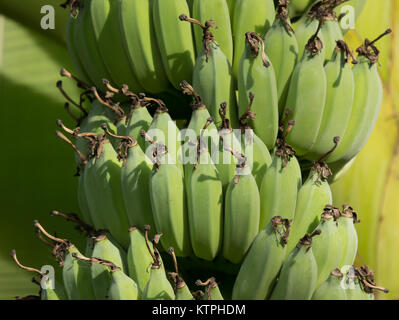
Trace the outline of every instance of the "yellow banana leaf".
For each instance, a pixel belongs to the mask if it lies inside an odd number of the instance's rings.
[[[380,294],[379,299],[399,299],[399,278],[396,273],[399,268],[399,258],[398,254],[399,240],[399,234],[397,230],[399,226],[399,119],[397,113],[399,109],[399,18],[399,0],[368,0],[364,9],[356,24],[356,29],[347,33],[346,39],[352,48],[356,48],[364,38],[373,39],[390,27],[394,32],[380,41],[376,46],[381,50],[380,63],[380,72],[384,85],[384,97],[381,112],[375,129],[370,139],[347,174],[332,186],[335,205],[339,206],[345,203],[352,205],[359,215],[361,222],[357,227],[359,238],[359,249],[357,263],[366,264],[376,271],[376,278],[379,285],[384,286],[390,289],[389,294]]]

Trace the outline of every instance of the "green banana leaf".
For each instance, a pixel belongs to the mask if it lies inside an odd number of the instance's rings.
[[[59,71],[61,67],[72,69],[66,48],[60,37],[49,36],[45,30],[20,24],[4,16],[0,16],[0,117],[1,121],[0,134],[3,148],[0,163],[3,169],[0,175],[1,186],[0,199],[1,206],[0,223],[0,299],[12,299],[16,296],[37,295],[39,288],[30,281],[35,274],[19,269],[10,257],[10,252],[14,247],[22,263],[39,269],[44,265],[49,264],[55,266],[56,278],[61,275],[49,248],[36,237],[32,220],[37,219],[51,233],[57,232],[58,236],[70,239],[79,246],[83,246],[83,237],[79,235],[72,224],[59,218],[49,216],[52,209],[67,212],[77,211],[76,191],[77,179],[73,176],[76,171],[72,150],[54,135],[57,119],[61,118],[71,125],[73,123],[63,108],[64,100],[56,88],[56,81],[60,79]],[[32,9],[21,6],[19,1],[1,1],[0,12],[9,4],[20,12]],[[73,82],[64,79],[64,88],[73,96],[79,93]],[[39,27],[40,9],[34,8],[35,12],[31,19],[23,15],[20,20],[32,20],[35,15]],[[64,26],[60,23],[58,32],[62,35]]]

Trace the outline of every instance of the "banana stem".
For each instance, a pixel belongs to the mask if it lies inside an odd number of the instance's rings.
[[[337,148],[340,141],[340,137],[337,136],[333,138],[333,140],[334,146],[325,154],[320,157],[317,161],[319,163],[323,162],[330,154],[334,152],[336,148]]]
[[[58,243],[67,244],[68,242],[69,241],[65,239],[61,239],[54,236],[48,233],[40,224],[36,219],[34,222],[34,224],[35,228],[39,230],[47,237],[52,240]]]
[[[85,88],[85,89],[89,89],[90,87],[88,84],[81,80],[77,77],[75,76],[70,72],[64,68],[63,67],[60,71],[60,75],[63,77],[65,77],[69,78],[73,80],[77,83],[78,87]]]
[[[246,110],[242,115],[239,120],[240,125],[242,132],[249,127],[247,124],[247,120],[249,119],[253,120],[256,118],[256,114],[253,112],[251,112],[251,109],[253,105],[254,97],[254,95],[251,91],[249,94],[249,99],[250,101],[248,106]]]
[[[279,0],[278,2],[276,18],[281,20],[284,24],[285,28],[286,28],[287,32],[291,32],[294,34],[295,32],[292,27],[289,23],[288,21],[289,17],[288,12],[288,6],[290,1],[288,0]]]
[[[16,252],[14,248],[12,251],[11,249],[11,256],[19,267],[22,269],[29,271],[32,271],[37,273],[41,275],[41,277],[45,277],[46,275],[39,270],[35,268],[25,266],[21,264],[16,255]]]
[[[58,81],[57,81],[56,85],[59,90],[64,97],[64,98],[81,111],[84,115],[84,117],[88,115],[87,111],[79,104],[75,102],[72,98],[70,98],[63,88],[62,85],[62,81],[60,80]]]
[[[103,80],[102,78],[102,81],[104,85],[108,90],[114,93],[120,94],[120,90],[116,88],[112,87],[109,80],[104,78]]]
[[[154,261],[154,263],[152,265],[153,268],[158,268],[160,267],[159,260],[152,251],[149,245],[148,232],[150,230],[150,226],[149,225],[145,225],[144,228],[145,232],[144,237],[145,235],[145,241],[147,249],[149,252]]]
[[[126,117],[122,108],[116,104],[111,104],[110,101],[112,100],[108,99],[107,99],[108,101],[105,100],[101,98],[96,88],[92,86],[91,90],[97,100],[103,105],[107,107],[113,111],[121,118]]]
[[[51,216],[57,216],[62,217],[68,221],[70,221],[76,223],[79,229],[87,235],[95,235],[99,233],[91,226],[81,220],[76,213],[64,213],[54,210],[53,209],[50,213]]]
[[[246,42],[250,47],[253,59],[257,57],[259,53],[259,43],[261,47],[261,55],[263,63],[263,64],[266,68],[270,67],[270,62],[267,60],[265,52],[265,46],[263,40],[257,33],[253,32],[247,32],[245,35],[245,40]]]
[[[72,141],[67,138],[64,134],[57,130],[55,132],[57,136],[69,144],[74,150],[78,155],[82,161],[81,163],[82,165],[86,164],[88,160],[87,159],[81,152],[77,147],[76,145],[72,143]]]

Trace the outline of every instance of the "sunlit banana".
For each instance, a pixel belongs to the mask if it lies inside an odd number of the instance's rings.
[[[46,285],[40,289],[40,296],[41,300],[68,300],[68,297],[62,284],[58,282],[54,279],[52,279],[47,275],[43,273],[39,270],[34,268],[25,266],[20,263],[16,255],[16,251],[12,249],[11,255],[14,260],[20,268],[28,271],[32,271],[38,273],[41,279],[40,283]]]
[[[256,118],[249,121],[253,127],[255,132],[261,139],[269,149],[273,148],[275,143],[278,131],[278,115],[279,117],[277,87],[274,69],[265,53],[263,40],[259,35],[253,32],[247,32],[245,35],[245,49],[240,61],[237,78],[238,78],[238,87],[239,113],[242,114],[246,111],[250,102],[250,93],[253,93],[254,99],[252,107],[252,112],[256,113]]]
[[[287,137],[287,141],[296,151],[299,156],[306,154],[313,146],[316,141],[322,121],[326,100],[327,82],[326,75],[323,64],[324,60],[319,52],[323,44],[318,36],[321,26],[321,22],[316,32],[309,40],[302,58],[295,67],[291,80],[286,104],[287,108],[292,110],[292,118],[296,124]]]
[[[360,222],[357,218],[357,215],[349,205],[343,205],[343,209],[340,216],[338,220],[338,229],[341,241],[342,249],[342,256],[338,266],[341,268],[347,265],[352,265],[355,259],[357,251],[358,243],[358,239],[357,232],[355,228],[354,224]]]
[[[227,189],[225,197],[224,231],[223,238],[223,257],[228,260],[237,264],[242,261],[248,249],[259,231],[260,209],[260,202],[259,191],[255,179],[251,173],[251,168],[248,164],[244,155],[236,154],[235,150],[231,149],[231,151],[239,160],[236,170],[236,175],[230,183]]]
[[[305,235],[299,242],[296,248],[289,255],[284,262],[276,285],[270,297],[271,300],[310,300],[315,289],[317,278],[317,264],[312,249],[312,237],[321,233],[318,229],[314,233]]]
[[[234,5],[233,28],[234,51],[233,66],[233,74],[235,79],[237,79],[240,61],[245,49],[245,33],[250,32],[255,32],[263,37],[273,23],[275,14],[274,0],[236,0]]]
[[[184,14],[189,15],[189,8],[187,2],[183,0],[167,1],[161,0],[153,0],[153,19],[155,32],[162,59],[163,65],[169,80],[177,90],[182,80],[192,79],[195,60],[194,39],[192,33],[191,25],[179,21],[179,15]]]
[[[217,28],[211,33],[213,33],[220,48],[230,63],[231,64],[233,60],[233,42],[229,7],[226,0],[193,0],[193,12],[192,17],[202,23],[206,21],[213,20]],[[194,32],[196,44],[196,49],[197,55],[200,55],[203,45],[203,32],[198,28],[194,28]]]
[[[312,247],[313,253],[316,260],[318,272],[316,287],[317,287],[327,279],[333,267],[338,265],[342,256],[342,245],[336,221],[340,216],[335,216],[336,211],[328,206],[325,209],[321,217],[320,223],[316,228],[321,231],[321,234],[313,240]]]
[[[353,105],[349,123],[343,136],[340,144],[336,151],[326,160],[329,162],[334,162],[338,160],[343,160],[348,161],[358,154],[369,138],[373,130],[378,117],[382,101],[383,87],[378,71],[378,60],[379,52],[374,43],[386,35],[392,33],[391,29],[388,30],[372,42],[366,39],[364,44],[357,49],[358,57],[358,62],[352,69],[354,78],[355,86]]]
[[[235,281],[232,295],[232,299],[236,300],[264,300],[269,297],[276,281],[285,257],[287,238],[289,234],[289,221],[278,216],[272,218],[265,228],[261,230],[254,240],[242,264],[239,272]]]
[[[325,70],[327,82],[326,101],[319,132],[316,141],[312,147],[310,153],[305,156],[309,159],[315,159],[326,153],[330,148],[332,138],[338,136],[343,137],[350,120],[353,102],[354,102],[354,89],[355,85],[352,70],[349,64],[349,59],[353,56],[347,44],[343,41],[339,40],[330,61],[325,66]],[[355,59],[352,63],[356,63]]]
[[[221,122],[221,118],[219,114],[219,105],[223,102],[227,103],[226,115],[230,120],[233,127],[237,125],[236,97],[235,94],[234,83],[231,72],[231,65],[227,57],[217,43],[217,39],[210,30],[210,28],[215,28],[215,24],[213,20],[206,21],[204,26],[200,21],[190,18],[182,14],[179,18],[183,21],[187,21],[196,25],[194,30],[200,30],[202,35],[202,44],[200,51],[196,60],[193,75],[193,87],[199,96],[201,96],[203,102],[207,107],[211,115],[215,120],[216,125],[219,126]]]
[[[290,235],[290,240],[288,244],[287,254],[289,254],[303,234],[312,232],[316,228],[320,221],[320,216],[326,206],[329,206],[329,209],[334,210],[335,214],[339,216],[339,209],[331,207],[332,201],[332,194],[330,186],[327,179],[331,176],[332,172],[323,160],[327,156],[332,152],[333,152],[339,140],[334,138],[335,147],[317,161],[316,161],[311,169],[308,177],[303,186],[299,189],[295,211],[294,219],[292,223]]]
[[[154,164],[150,177],[149,188],[153,216],[157,233],[163,233],[164,237],[161,240],[162,247],[166,250],[173,246],[177,256],[188,256],[191,252],[186,199],[184,181],[182,170],[174,164],[166,161],[168,151],[164,144],[152,140],[147,136],[147,140],[150,140],[154,147],[154,156],[153,160]]]
[[[293,219],[294,217],[297,198],[299,180],[297,163],[295,163],[295,152],[285,141],[286,136],[292,128],[293,124],[291,121],[287,128],[284,132],[280,132],[276,145],[272,153],[272,163],[263,178],[260,190],[260,219],[259,228],[260,230],[266,227],[272,217],[280,215],[285,219]]]
[[[287,11],[288,0],[280,0],[278,5],[276,18],[272,26],[264,37],[265,51],[270,60],[274,70],[276,79],[279,108],[279,112],[281,115],[284,110],[291,76],[297,62],[298,56],[298,44],[293,30],[291,26]]]
[[[320,284],[315,291],[312,296],[312,300],[347,300],[346,290],[342,287],[343,273],[338,269],[334,269],[330,274],[327,280]]]
[[[144,87],[146,91],[153,93],[158,93],[168,90],[170,85],[163,67],[160,52],[156,41],[153,18],[153,9],[152,0],[121,0],[119,6],[119,18],[121,35],[128,59],[133,70],[140,84]]]

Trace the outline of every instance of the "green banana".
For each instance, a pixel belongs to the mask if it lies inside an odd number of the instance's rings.
[[[130,64],[127,52],[125,51],[122,33],[120,29],[120,1],[108,0],[90,0],[87,4],[89,7],[90,17],[90,21],[93,27],[95,39],[100,53],[106,67],[110,74],[114,84],[120,86],[127,84],[133,91],[138,92],[144,91],[137,78]]]
[[[204,300],[224,300],[224,299],[221,293],[215,278],[211,276],[207,281],[203,282],[201,280],[197,280],[196,283],[197,286],[201,286],[206,287],[206,291],[202,298]]]
[[[106,132],[106,134],[120,140],[120,143],[118,153],[118,159],[122,161],[122,166],[120,174],[121,182],[121,189],[126,210],[130,225],[139,227],[141,230],[144,225],[155,225],[151,211],[151,206],[150,195],[148,194],[149,176],[150,178],[152,168],[150,164],[151,162],[144,153],[138,144],[138,142],[129,136],[118,136],[111,133],[104,123],[101,128]]]
[[[235,170],[237,162],[237,159],[231,154],[230,149],[232,149],[241,154],[241,144],[237,135],[235,131],[231,128],[229,119],[226,117],[227,109],[227,103],[221,103],[219,111],[220,117],[222,120],[222,125],[220,126],[219,135],[220,139],[218,144],[219,152],[216,156],[215,164],[217,169],[219,173],[219,177],[222,182],[224,194],[235,175]]]
[[[278,97],[276,79],[274,69],[264,51],[264,43],[261,37],[254,32],[247,32],[245,35],[246,46],[239,65],[237,79],[238,77],[238,87],[239,113],[242,114],[246,111],[250,102],[249,95],[252,92],[255,97],[252,108],[252,110],[256,115],[255,119],[250,119],[250,122],[254,129],[254,131],[270,150],[272,149],[275,143],[278,131],[278,120],[279,116]]]
[[[108,300],[138,300],[138,290],[136,282],[129,277],[117,267],[112,267],[110,271],[111,273],[111,284],[108,293]]]
[[[193,0],[193,12],[192,17],[197,20],[203,23],[212,19],[217,27],[213,32],[214,35],[221,50],[231,64],[233,60],[233,41],[229,7],[226,0]],[[201,55],[201,50],[203,43],[203,33],[198,28],[194,28],[194,32],[196,44],[196,49],[197,55]]]
[[[338,269],[334,269],[330,274],[327,280],[326,280],[321,284],[317,288],[313,294],[312,300],[347,300],[346,290],[342,287],[343,273]]]
[[[158,93],[166,91],[170,88],[170,85],[162,64],[160,52],[156,41],[153,17],[153,0],[121,0],[119,6],[119,16],[120,28],[124,47],[128,57],[129,62],[140,84],[144,87],[146,91],[153,93]]]
[[[339,263],[339,268],[348,265],[352,265],[355,259],[357,251],[358,243],[358,238],[356,230],[354,224],[360,222],[357,218],[357,215],[349,205],[343,205],[343,209],[340,216],[338,220],[338,229],[341,241],[342,247],[342,255],[341,259]]]
[[[273,23],[275,14],[275,8],[273,0],[236,0],[234,5],[233,28],[234,53],[233,62],[233,75],[236,80],[238,76],[240,60],[245,49],[245,33],[250,31],[255,32],[262,37],[264,36]]]
[[[325,66],[325,70],[327,82],[326,102],[318,135],[314,144],[311,149],[310,154],[305,156],[309,159],[317,158],[326,153],[330,149],[329,144],[332,138],[336,136],[343,137],[350,120],[353,102],[354,102],[354,89],[355,87],[353,73],[349,63],[350,56],[354,57],[347,44],[343,41],[339,40],[330,61]],[[355,59],[352,63],[356,63]]]
[[[198,142],[198,155],[195,163],[192,169],[188,174],[187,179],[188,221],[190,229],[191,246],[195,255],[200,258],[211,261],[215,258],[221,248],[223,236],[223,186],[215,166],[212,161],[207,144],[203,140],[202,134]]]
[[[326,75],[323,64],[324,60],[319,52],[323,44],[318,36],[321,26],[319,22],[319,26],[315,34],[311,37],[306,46],[306,50],[302,58],[295,67],[290,84],[286,105],[292,110],[292,118],[295,122],[295,126],[291,131],[287,138],[287,142],[294,148],[299,156],[306,154],[313,146],[316,141],[319,132],[326,101],[327,82]]]
[[[229,10],[229,12],[230,20],[233,21],[234,14],[236,2],[236,0],[225,0],[228,6]]]
[[[194,300],[193,294],[190,291],[187,285],[183,279],[180,275],[178,269],[177,259],[175,254],[173,248],[169,248],[169,252],[172,256],[173,261],[175,268],[175,272],[169,272],[169,274],[172,279],[174,283],[175,300]]]
[[[294,217],[299,183],[297,163],[295,163],[295,151],[285,142],[285,138],[292,128],[293,124],[291,121],[285,131],[280,130],[280,134],[272,154],[272,163],[266,172],[261,184],[260,193],[260,217],[259,230],[264,229],[272,217],[280,215],[285,219],[293,219]]]
[[[75,17],[71,14],[69,14],[67,23],[65,36],[69,54],[70,57],[73,65],[78,75],[83,81],[87,83],[91,81],[79,56],[79,55],[75,41],[74,36],[74,28],[76,28],[76,23],[75,21],[76,17]]]
[[[79,250],[69,241],[65,239],[61,239],[51,235],[40,225],[38,221],[34,221],[34,225],[36,230],[41,233],[54,242],[53,253],[62,266],[62,276],[66,294],[70,300],[93,300],[95,297],[92,284],[90,266],[85,262],[80,261],[74,258],[74,254],[80,255]]]
[[[225,197],[224,231],[223,236],[223,257],[233,263],[238,264],[242,261],[250,246],[259,231],[260,209],[260,201],[259,190],[255,179],[251,173],[251,169],[246,160],[244,155],[236,154],[235,150],[231,149],[232,154],[239,159],[236,170],[237,174],[230,183],[227,189]]]
[[[149,187],[152,211],[157,233],[163,233],[164,237],[161,241],[162,247],[166,250],[172,246],[178,256],[188,256],[191,252],[187,211],[186,197],[184,189],[184,180],[182,170],[174,164],[165,161],[168,151],[164,144],[152,140],[146,134],[146,139],[152,143],[155,148],[153,152],[154,156],[153,159],[154,165],[150,176]]]
[[[324,21],[322,16],[324,12],[320,13],[320,8],[324,9],[323,8],[323,1],[318,1],[309,9],[307,13],[303,15],[301,19],[294,24],[295,34],[298,46],[298,61],[301,61],[306,54],[306,48],[308,45],[309,39],[312,39],[312,36],[319,32]],[[321,61],[324,63],[326,56],[326,51],[323,45],[325,41],[324,37],[323,32],[318,33],[319,44],[320,42],[319,51],[319,56],[321,57]],[[326,3],[329,1],[324,1]]]
[[[174,300],[175,296],[174,291],[171,284],[167,278],[164,268],[161,267],[162,263],[159,259],[159,254],[155,254],[157,253],[154,242],[154,252],[152,252],[149,246],[148,235],[148,227],[146,227],[145,240],[148,250],[153,259],[151,266],[150,278],[146,285],[143,293],[141,297],[143,301],[144,300]]]
[[[236,99],[234,84],[231,71],[231,65],[228,59],[216,41],[217,41],[210,29],[216,27],[213,20],[206,21],[204,26],[200,21],[190,18],[185,15],[181,15],[179,19],[197,25],[202,31],[202,46],[195,62],[193,74],[193,86],[195,90],[202,99],[204,104],[206,105],[211,115],[215,120],[216,125],[220,125],[221,119],[218,111],[220,103],[224,101],[227,103],[226,115],[230,120],[233,126],[236,126],[237,122]]]
[[[192,79],[192,77],[195,61],[195,56],[194,41],[191,26],[180,22],[178,18],[181,14],[189,14],[189,8],[187,2],[183,0],[166,1],[162,0],[153,0],[153,19],[155,32],[162,59],[163,65],[169,80],[177,90],[182,80]]]
[[[164,103],[160,100],[153,99],[153,102],[158,105],[154,115],[152,123],[148,129],[147,134],[151,139],[158,143],[164,144],[168,151],[165,157],[168,164],[174,164],[183,172],[181,142],[181,135],[180,131],[176,125],[175,121],[172,120]],[[149,154],[148,154],[151,148],[147,148],[153,143],[147,141],[147,146],[145,150],[148,157],[151,158]]]
[[[89,205],[90,211],[94,215],[98,216],[99,223],[96,218],[92,217],[97,229],[108,229],[119,243],[124,247],[127,248],[129,244],[129,239],[127,231],[129,227],[129,223],[122,194],[121,177],[121,165],[118,160],[116,152],[104,134],[100,134],[86,133],[84,137],[89,138],[93,151],[85,168],[85,173],[84,177],[86,193]]]
[[[317,264],[312,249],[312,238],[316,235],[321,234],[320,230],[317,230],[311,234],[306,234],[299,242],[296,248],[289,255],[284,262],[276,285],[270,297],[271,300],[310,300],[315,289],[317,278]]]
[[[251,168],[251,172],[255,179],[259,190],[263,179],[268,167],[272,164],[272,159],[270,153],[268,149],[262,140],[255,134],[250,125],[248,125],[247,120],[256,117],[256,116],[251,110],[253,104],[254,96],[250,91],[249,95],[250,103],[245,113],[241,116],[239,120],[241,132],[241,147],[242,153],[246,155],[248,164]]]
[[[336,220],[339,216],[335,215],[337,210],[328,206],[324,210],[323,215],[322,213],[320,223],[316,228],[321,231],[321,235],[317,237],[313,240],[312,247],[313,253],[316,260],[318,273],[316,287],[317,287],[322,283],[327,280],[332,268],[338,265],[342,256],[342,246]]]
[[[242,264],[234,284],[232,296],[232,300],[264,300],[269,298],[284,260],[286,253],[287,238],[289,233],[290,224],[289,220],[277,216],[272,218],[266,227],[260,231],[254,240]]]
[[[101,80],[105,78],[113,81],[100,53],[99,48],[91,18],[91,0],[86,0],[80,3],[78,14],[75,21],[76,25],[73,29],[74,31],[73,37],[75,45],[79,48],[78,52],[80,60],[90,78],[91,83],[101,90],[106,89]]]
[[[379,52],[374,43],[386,35],[392,33],[391,29],[389,29],[373,41],[365,40],[364,44],[357,49],[358,57],[358,63],[352,68],[355,86],[352,110],[349,123],[344,134],[340,145],[335,152],[326,160],[329,162],[335,162],[339,160],[349,161],[358,154],[368,140],[377,120],[382,102],[383,89],[381,80],[378,71],[378,60]]]
[[[127,260],[129,275],[137,284],[139,292],[140,297],[143,293],[146,285],[150,277],[148,270],[152,262],[152,258],[147,249],[144,236],[142,232],[136,227],[132,227],[129,229],[130,243],[127,253]]]
[[[58,282],[54,279],[52,279],[47,275],[41,272],[40,270],[22,265],[19,261],[16,255],[16,251],[14,249],[10,252],[12,257],[18,266],[22,269],[29,271],[33,271],[39,274],[41,279],[40,283],[41,287],[40,292],[40,296],[41,300],[68,300],[68,297],[62,284]]]
[[[277,9],[276,18],[272,26],[265,35],[263,40],[265,45],[265,52],[269,58],[274,69],[277,87],[279,110],[280,116],[285,108],[290,79],[298,59],[298,44],[289,20],[287,6],[289,2],[288,0],[280,0]]]
[[[334,138],[335,147],[326,154],[322,156],[319,160],[315,162],[309,173],[309,175],[303,186],[299,189],[295,211],[294,220],[291,226],[290,239],[287,250],[287,254],[289,254],[303,234],[312,232],[320,222],[320,214],[326,207],[339,213],[339,209],[332,207],[332,194],[328,179],[332,174],[332,173],[327,164],[322,160],[335,150],[338,143],[338,138]]]
[[[126,253],[112,241],[110,237],[105,235],[100,235],[94,239],[94,246],[92,254],[92,258],[97,258],[105,260],[111,262],[121,269],[124,273],[126,269],[126,259],[127,261]],[[109,289],[111,284],[111,276],[109,268],[103,265],[97,263],[93,263],[91,267],[91,275],[94,292],[95,296],[97,300],[103,300],[107,298]]]

